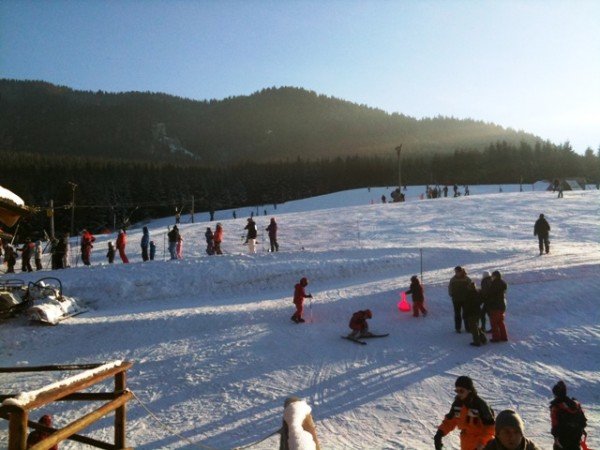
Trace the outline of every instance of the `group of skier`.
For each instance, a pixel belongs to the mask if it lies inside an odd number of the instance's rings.
[[[455,397],[448,414],[446,414],[433,439],[436,450],[443,449],[442,438],[458,427],[460,431],[460,450],[539,450],[538,446],[525,436],[524,422],[516,411],[508,409],[502,411],[495,417],[493,411],[488,405],[478,394],[472,379],[467,376],[459,376],[455,382]],[[551,432],[554,439],[553,450],[579,450],[584,445],[587,435],[585,431],[587,420],[578,401],[567,396],[567,389],[564,381],[560,381],[553,386],[552,391],[554,398],[550,404]]]

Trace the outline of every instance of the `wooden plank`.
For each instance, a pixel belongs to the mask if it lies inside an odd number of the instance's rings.
[[[57,401],[103,401],[112,400],[118,397],[119,393],[112,392],[98,393],[81,393],[77,392],[56,400]],[[13,393],[15,394],[0,395],[0,402],[4,401],[5,399],[17,397],[18,393]]]
[[[114,423],[114,444],[117,449],[121,449],[125,448],[126,440],[126,404],[123,404],[122,406],[116,409]],[[126,372],[121,372],[115,375],[115,392],[123,392],[126,388]]]
[[[28,429],[27,425],[28,421],[28,411],[15,407],[9,409],[9,431],[8,450],[26,450],[26,445],[27,433]]]
[[[88,370],[97,368],[107,363],[94,363],[92,364],[83,364],[61,365],[32,366],[8,367],[0,367],[0,373],[15,373],[26,372],[49,371],[57,371],[80,370]]]
[[[66,426],[60,429],[41,442],[30,447],[30,450],[45,450],[75,434],[98,420],[123,405],[134,396],[131,392],[126,391],[118,398],[108,403],[86,415],[72,422]],[[12,448],[8,450],[13,450]]]

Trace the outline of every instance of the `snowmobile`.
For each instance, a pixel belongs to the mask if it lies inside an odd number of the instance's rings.
[[[80,301],[74,298],[63,295],[62,283],[58,278],[50,277],[40,279],[36,282],[30,282],[28,286],[28,298],[31,306],[25,311],[30,320],[55,325],[61,321],[87,311],[86,307],[82,305]]]
[[[4,280],[0,280],[0,319],[4,319],[12,317],[24,311],[29,305],[27,298],[27,289],[23,280],[17,279],[6,279]]]

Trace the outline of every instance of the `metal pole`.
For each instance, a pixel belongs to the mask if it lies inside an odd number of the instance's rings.
[[[77,184],[72,182],[68,182],[71,186],[72,190],[71,215],[71,228],[70,230],[71,236],[75,235],[74,230],[74,225],[75,205],[75,192],[77,185]]]
[[[192,195],[191,202],[191,222],[194,223],[194,195]]]
[[[49,205],[50,225],[50,236],[53,240],[55,237],[55,232],[54,211],[54,204],[53,199],[51,199]]]
[[[401,192],[402,189],[401,170],[401,156],[402,144],[401,144],[395,148],[398,158],[398,185]]]

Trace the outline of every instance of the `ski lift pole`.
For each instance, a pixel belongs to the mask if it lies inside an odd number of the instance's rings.
[[[166,261],[166,235],[167,234],[163,233],[163,261]]]

